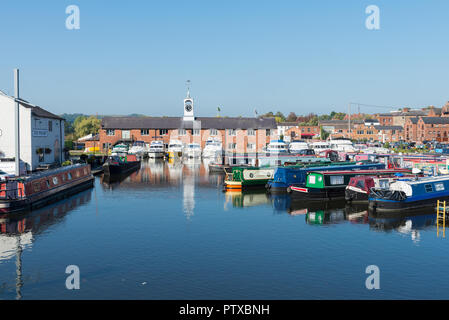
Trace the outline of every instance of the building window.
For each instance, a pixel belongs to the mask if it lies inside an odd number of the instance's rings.
[[[255,144],[253,143],[247,143],[247,149],[251,150],[255,149]]]
[[[266,136],[271,136],[271,130],[270,129],[266,129]]]
[[[160,129],[159,131],[160,135],[167,135],[168,133],[168,129]]]
[[[218,133],[217,129],[209,129],[209,135],[212,136],[217,136],[218,134]]]
[[[184,129],[178,129],[178,134],[179,136],[183,136],[186,135],[186,130]]]
[[[112,143],[103,143],[103,149],[110,149],[112,145],[110,144]]]
[[[49,120],[48,123],[48,131],[51,132],[52,132],[52,128],[53,124],[52,120]]]
[[[247,131],[247,135],[250,136],[255,136],[255,130],[253,129],[248,129]]]
[[[200,129],[194,129],[192,130],[193,136],[200,136]]]
[[[141,135],[144,136],[148,136],[149,134],[149,129],[141,129]]]
[[[228,129],[228,135],[231,136],[235,136],[236,134],[236,130],[234,129]]]
[[[106,133],[108,137],[109,136],[115,136],[115,130],[113,129],[108,129]]]
[[[228,145],[228,149],[235,149],[236,147],[236,143],[229,143]]]

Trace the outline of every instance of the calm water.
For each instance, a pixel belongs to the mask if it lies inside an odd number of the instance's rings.
[[[435,216],[432,211],[408,217],[385,218],[370,216],[364,207],[345,207],[344,203],[292,203],[286,196],[270,197],[263,192],[241,193],[222,193],[223,176],[210,174],[202,163],[168,164],[153,161],[144,163],[141,170],[119,181],[109,182],[98,176],[94,188],[30,214],[14,217],[2,216],[0,242],[0,297],[4,299],[120,299],[327,299],[378,298],[449,298],[448,240],[436,235]],[[373,264],[380,268],[380,290],[366,290],[365,285],[365,267]],[[81,272],[81,290],[66,290],[67,265],[78,265]]]

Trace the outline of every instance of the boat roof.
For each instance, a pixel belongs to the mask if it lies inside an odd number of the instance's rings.
[[[373,170],[349,170],[323,171],[318,171],[320,170],[312,171],[308,172],[311,173],[319,173],[325,175],[346,174],[358,174],[358,173],[362,174],[369,173],[373,173],[373,175],[379,175],[376,173],[394,173],[411,172],[410,170],[406,169],[375,169]],[[449,180],[449,175],[448,178]]]
[[[44,177],[51,176],[56,174],[74,169],[81,168],[87,166],[87,164],[83,163],[79,164],[75,164],[58,168],[54,169],[47,170],[40,172],[31,174],[26,176],[22,176],[15,178],[9,178],[9,180],[22,180],[22,179],[26,181],[43,178]]]
[[[448,181],[449,179],[449,175],[444,175],[440,176],[424,177],[417,179],[419,180],[407,181],[406,182],[407,184],[414,185],[418,184],[435,182],[444,181]]]

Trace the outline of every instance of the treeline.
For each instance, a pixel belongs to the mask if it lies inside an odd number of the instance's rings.
[[[332,111],[330,114],[318,115],[311,113],[307,115],[295,115],[297,114],[291,111],[286,117],[282,112],[278,111],[276,114],[269,112],[265,114],[261,115],[261,117],[274,117],[278,123],[281,122],[296,122],[300,125],[318,125],[319,121],[334,120],[344,120],[346,116],[346,113]]]

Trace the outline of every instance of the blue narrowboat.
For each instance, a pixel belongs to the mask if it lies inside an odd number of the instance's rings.
[[[438,176],[434,177],[418,178],[408,181],[399,181],[392,183],[388,189],[372,189],[369,198],[369,208],[374,211],[381,212],[392,212],[427,207],[435,206],[437,200],[449,198],[449,175],[444,176]]]
[[[268,181],[266,187],[269,192],[287,192],[287,188],[292,185],[297,186],[301,186],[305,184],[306,180],[306,176],[308,172],[317,171],[333,171],[340,170],[338,171],[361,170],[368,170],[385,169],[385,164],[379,163],[367,163],[365,164],[342,165],[324,166],[320,166],[303,168],[293,167],[279,167],[275,169],[274,175],[272,180]]]

